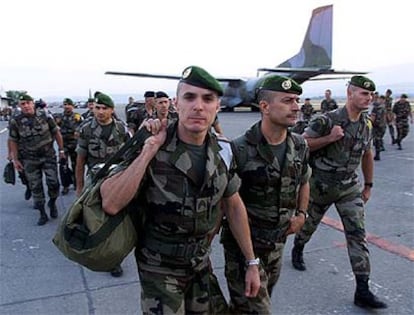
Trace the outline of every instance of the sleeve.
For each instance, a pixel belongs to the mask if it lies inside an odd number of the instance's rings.
[[[302,185],[308,182],[312,174],[312,169],[309,164],[309,148],[306,142],[306,138],[305,140],[306,146],[303,162],[303,164],[301,178],[301,183]]]
[[[9,138],[11,141],[18,142],[20,138],[19,131],[18,133],[18,128],[16,120],[12,119],[9,123]]]
[[[311,119],[309,123],[308,127],[306,127],[304,131],[309,137],[314,138],[320,137],[328,135],[331,129],[331,124],[332,126],[330,119],[325,115],[318,115]]]
[[[48,122],[50,132],[54,135],[56,134],[56,133],[59,129],[58,125],[56,123],[55,119],[52,114],[46,114],[47,124]]]
[[[238,192],[241,185],[241,180],[237,174],[236,171],[236,164],[234,154],[234,150],[233,145],[232,143],[229,147],[232,155],[232,159],[228,172],[228,184],[224,193],[223,197],[227,198],[234,194],[234,193]]]
[[[80,128],[79,131],[79,137],[77,140],[77,142],[76,153],[82,156],[87,156],[88,148],[88,142],[87,138],[85,134],[85,128]]]

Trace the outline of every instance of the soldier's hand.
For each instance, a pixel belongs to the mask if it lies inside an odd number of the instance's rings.
[[[150,137],[145,141],[145,146],[149,146],[153,147],[157,149],[165,142],[167,133],[167,119],[163,119],[161,122],[159,119],[150,119],[145,122],[149,123],[142,126],[145,128],[154,135]],[[147,124],[148,125],[150,129],[147,128]]]
[[[333,142],[338,140],[344,137],[344,132],[342,127],[337,125],[336,125],[331,129],[330,136]]]
[[[299,232],[305,222],[305,216],[301,214],[293,216],[290,219],[290,224],[288,229],[285,234],[286,236],[292,234]]]
[[[16,160],[12,160],[14,168],[19,172],[23,171],[24,170],[23,166],[19,160],[15,159]]]
[[[367,186],[364,186],[364,188],[362,192],[362,199],[365,204],[369,199],[371,195],[371,188]]]
[[[257,265],[252,265],[247,267],[245,278],[245,296],[248,297],[256,297],[259,291],[260,287],[260,279],[259,266]]]

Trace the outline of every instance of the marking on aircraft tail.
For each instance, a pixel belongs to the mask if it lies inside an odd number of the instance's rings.
[[[382,249],[387,251],[398,255],[411,261],[414,261],[414,249],[412,249],[403,245],[393,243],[373,234],[367,232],[366,237],[368,242]],[[324,216],[322,220],[324,224],[340,231],[345,232],[342,224],[340,221]]]

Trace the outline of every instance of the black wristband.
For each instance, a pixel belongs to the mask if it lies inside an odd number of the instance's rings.
[[[371,188],[373,187],[373,183],[371,182],[367,182],[363,185]]]

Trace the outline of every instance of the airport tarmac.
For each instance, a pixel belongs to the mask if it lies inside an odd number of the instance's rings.
[[[414,314],[414,136],[412,131],[403,143],[404,150],[400,151],[390,144],[388,130],[384,140],[386,151],[382,152],[381,161],[375,162],[374,185],[371,198],[366,207],[366,226],[372,265],[371,289],[390,305],[386,310],[372,311],[359,308],[353,305],[355,283],[348,258],[344,236],[334,207],[329,210],[324,220],[305,249],[305,259],[308,269],[304,273],[293,269],[289,260],[293,237],[289,237],[285,250],[281,277],[273,293],[272,302],[273,314],[299,315],[304,314],[393,314],[397,315]],[[124,275],[115,279],[108,273],[93,272],[66,259],[55,247],[51,241],[60,219],[75,197],[74,191],[58,198],[59,218],[50,220],[45,226],[37,226],[38,212],[32,208],[32,200],[24,201],[24,187],[18,180],[15,186],[0,182],[0,314],[32,315],[79,314],[91,315],[140,314],[140,286],[133,256],[129,255],[123,263]],[[230,138],[240,134],[260,117],[259,113],[251,112],[219,113],[219,118],[226,135]],[[216,238],[213,244],[212,261],[223,291],[228,297],[224,274],[224,263],[221,246]],[[0,121],[0,169],[3,170],[6,163],[7,122]],[[117,108],[122,118],[123,108]]]

